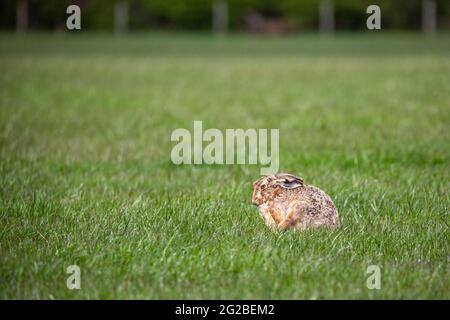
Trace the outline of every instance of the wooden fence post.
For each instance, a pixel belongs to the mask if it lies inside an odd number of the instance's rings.
[[[436,4],[435,0],[422,0],[422,29],[424,33],[429,34],[431,35],[435,33],[436,29]]]
[[[129,17],[129,6],[128,1],[124,0],[119,0],[115,2],[114,9],[114,29],[115,33],[123,33],[128,31]]]
[[[319,13],[319,27],[320,31],[326,33],[330,33],[334,32],[335,25],[334,12],[334,5],[333,0],[321,0],[320,2]]]
[[[228,29],[228,4],[226,0],[213,0],[212,9],[212,16],[213,22],[212,20],[213,32],[223,34],[227,33]]]
[[[28,17],[28,0],[18,0],[16,6],[16,31],[19,33],[26,32],[28,29],[29,24]]]

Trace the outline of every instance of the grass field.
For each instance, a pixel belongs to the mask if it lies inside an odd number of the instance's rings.
[[[331,38],[308,35],[284,38],[255,38],[237,35],[224,39],[198,34],[138,34],[129,36],[37,34],[19,37],[0,33],[0,297],[41,299],[132,298],[326,299],[331,298],[450,298],[449,258],[450,100],[450,34],[427,39],[415,34],[365,34],[341,35]],[[170,162],[171,132],[178,127],[191,129],[193,120],[202,120],[205,128],[280,128],[280,171],[302,175],[307,183],[317,185],[332,196],[340,212],[342,226],[339,230],[275,233],[266,228],[251,203],[252,182],[259,177],[259,166],[175,166]],[[66,289],[66,267],[75,264],[81,267],[81,290]],[[366,268],[373,264],[381,267],[381,290],[368,290]]]

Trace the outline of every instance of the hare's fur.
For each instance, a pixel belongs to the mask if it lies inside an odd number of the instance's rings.
[[[282,230],[290,228],[301,230],[320,227],[335,228],[340,225],[338,212],[336,207],[331,199],[325,192],[314,186],[304,184],[301,178],[288,174],[276,174],[262,177],[253,183],[254,188],[252,199],[253,204],[258,206],[260,215],[267,225],[273,229]]]

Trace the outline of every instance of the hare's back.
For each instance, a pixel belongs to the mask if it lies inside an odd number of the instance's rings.
[[[314,186],[309,185],[302,188],[299,194],[299,199],[303,204],[304,214],[311,219],[316,220],[314,224],[318,223],[322,225],[323,224],[331,226],[335,226],[339,225],[338,212],[336,207],[329,195],[320,189]]]

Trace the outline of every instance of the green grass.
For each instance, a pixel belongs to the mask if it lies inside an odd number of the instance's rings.
[[[283,38],[258,38],[235,36],[224,39],[201,35],[139,34],[121,38],[106,35],[0,35],[0,298],[46,299],[57,298],[207,298],[283,299],[340,298],[450,298],[449,266],[450,90],[450,34],[429,38],[413,34],[346,34],[330,38],[311,35]],[[192,120],[203,120],[205,128],[280,128],[280,170],[304,176],[306,182],[320,187],[332,196],[340,212],[342,226],[339,230],[274,233],[265,227],[251,203],[251,182],[259,177],[259,166],[174,166],[170,160],[170,133],[178,127],[192,129]],[[82,290],[67,290],[65,268],[74,263],[81,267]],[[373,263],[381,267],[381,291],[366,288],[366,268]]]

